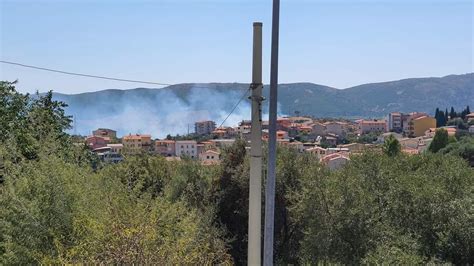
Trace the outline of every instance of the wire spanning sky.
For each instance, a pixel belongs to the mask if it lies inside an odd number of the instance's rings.
[[[264,24],[264,81],[268,83],[269,75],[271,0],[202,0],[173,1],[73,0],[0,0],[0,59],[64,71],[162,83],[207,82],[249,82],[251,75],[252,22],[261,20]],[[474,28],[473,23],[474,1],[438,0],[282,0],[280,44],[280,82],[311,82],[341,88],[372,82],[393,80],[411,77],[439,76],[474,72]],[[64,93],[74,93],[98,90],[134,88],[141,85],[115,81],[71,76],[0,64],[0,80],[19,80],[18,88],[24,92],[53,90]],[[141,87],[155,87],[145,84]]]

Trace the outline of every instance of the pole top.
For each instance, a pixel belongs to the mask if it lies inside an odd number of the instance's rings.
[[[261,22],[255,22],[254,21],[253,26],[257,26],[262,27],[263,25],[263,23]]]

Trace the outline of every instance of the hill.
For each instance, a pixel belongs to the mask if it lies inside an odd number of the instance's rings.
[[[207,83],[205,84],[179,84],[159,89],[138,88],[127,90],[108,90],[71,95],[55,93],[55,98],[69,103],[68,113],[76,116],[76,121],[78,133],[86,133],[97,126],[107,126],[116,128],[123,134],[137,132],[147,132],[161,135],[169,133],[186,133],[188,125],[193,132],[193,122],[200,119],[211,119],[222,122],[249,84],[235,83]],[[433,113],[436,107],[454,107],[459,109],[469,105],[474,106],[474,73],[460,75],[452,75],[439,78],[414,78],[387,82],[366,84],[344,89],[339,89],[311,83],[279,84],[279,109],[281,114],[291,115],[297,111],[301,114],[319,117],[381,117],[392,111],[421,111]],[[234,124],[250,115],[250,106],[248,100],[244,100],[228,120],[228,124]],[[264,95],[268,100],[268,86],[264,87]],[[268,101],[264,101],[264,114],[267,109]]]

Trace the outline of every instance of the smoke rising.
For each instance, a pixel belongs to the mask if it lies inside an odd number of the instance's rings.
[[[199,87],[191,88],[185,95],[179,95],[172,90],[151,90],[135,91],[135,93],[126,92],[108,91],[99,92],[98,95],[89,94],[85,95],[61,95],[55,97],[68,103],[67,113],[75,117],[75,127],[69,132],[84,135],[90,135],[92,130],[99,128],[110,128],[117,131],[118,136],[137,133],[150,134],[155,138],[163,138],[167,135],[185,134],[194,132],[194,122],[202,120],[213,120],[219,126],[240,98],[245,90],[218,90]],[[242,120],[250,120],[251,112],[250,101],[245,97],[225,122],[224,126],[235,126]],[[121,94],[119,96],[113,94]]]

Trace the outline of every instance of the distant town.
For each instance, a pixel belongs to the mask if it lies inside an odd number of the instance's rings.
[[[398,140],[405,154],[419,154],[424,152],[429,146],[435,134],[436,130],[441,128],[447,131],[450,137],[474,134],[474,114],[467,108],[460,113],[456,113],[451,107],[451,112],[436,110],[435,118],[423,112],[414,112],[408,113],[394,112],[387,115],[384,119],[361,120],[331,119],[321,119],[303,116],[281,117],[277,119],[277,141],[280,146],[294,149],[301,153],[309,153],[315,155],[323,165],[327,165],[329,169],[338,169],[350,160],[350,155],[362,153],[369,150],[380,150],[385,138],[392,135]],[[124,156],[141,154],[146,153],[164,156],[168,160],[180,160],[184,158],[201,161],[202,164],[219,164],[222,149],[233,144],[236,139],[242,139],[250,143],[251,121],[242,120],[238,125],[227,127],[216,127],[215,121],[196,121],[194,125],[194,133],[183,136],[173,136],[169,135],[164,139],[155,139],[149,134],[129,134],[118,138],[116,130],[105,128],[99,128],[93,131],[91,136],[85,137],[76,136],[76,145],[85,145],[104,162],[115,163],[122,161]],[[268,121],[262,121],[262,141],[268,141]]]

